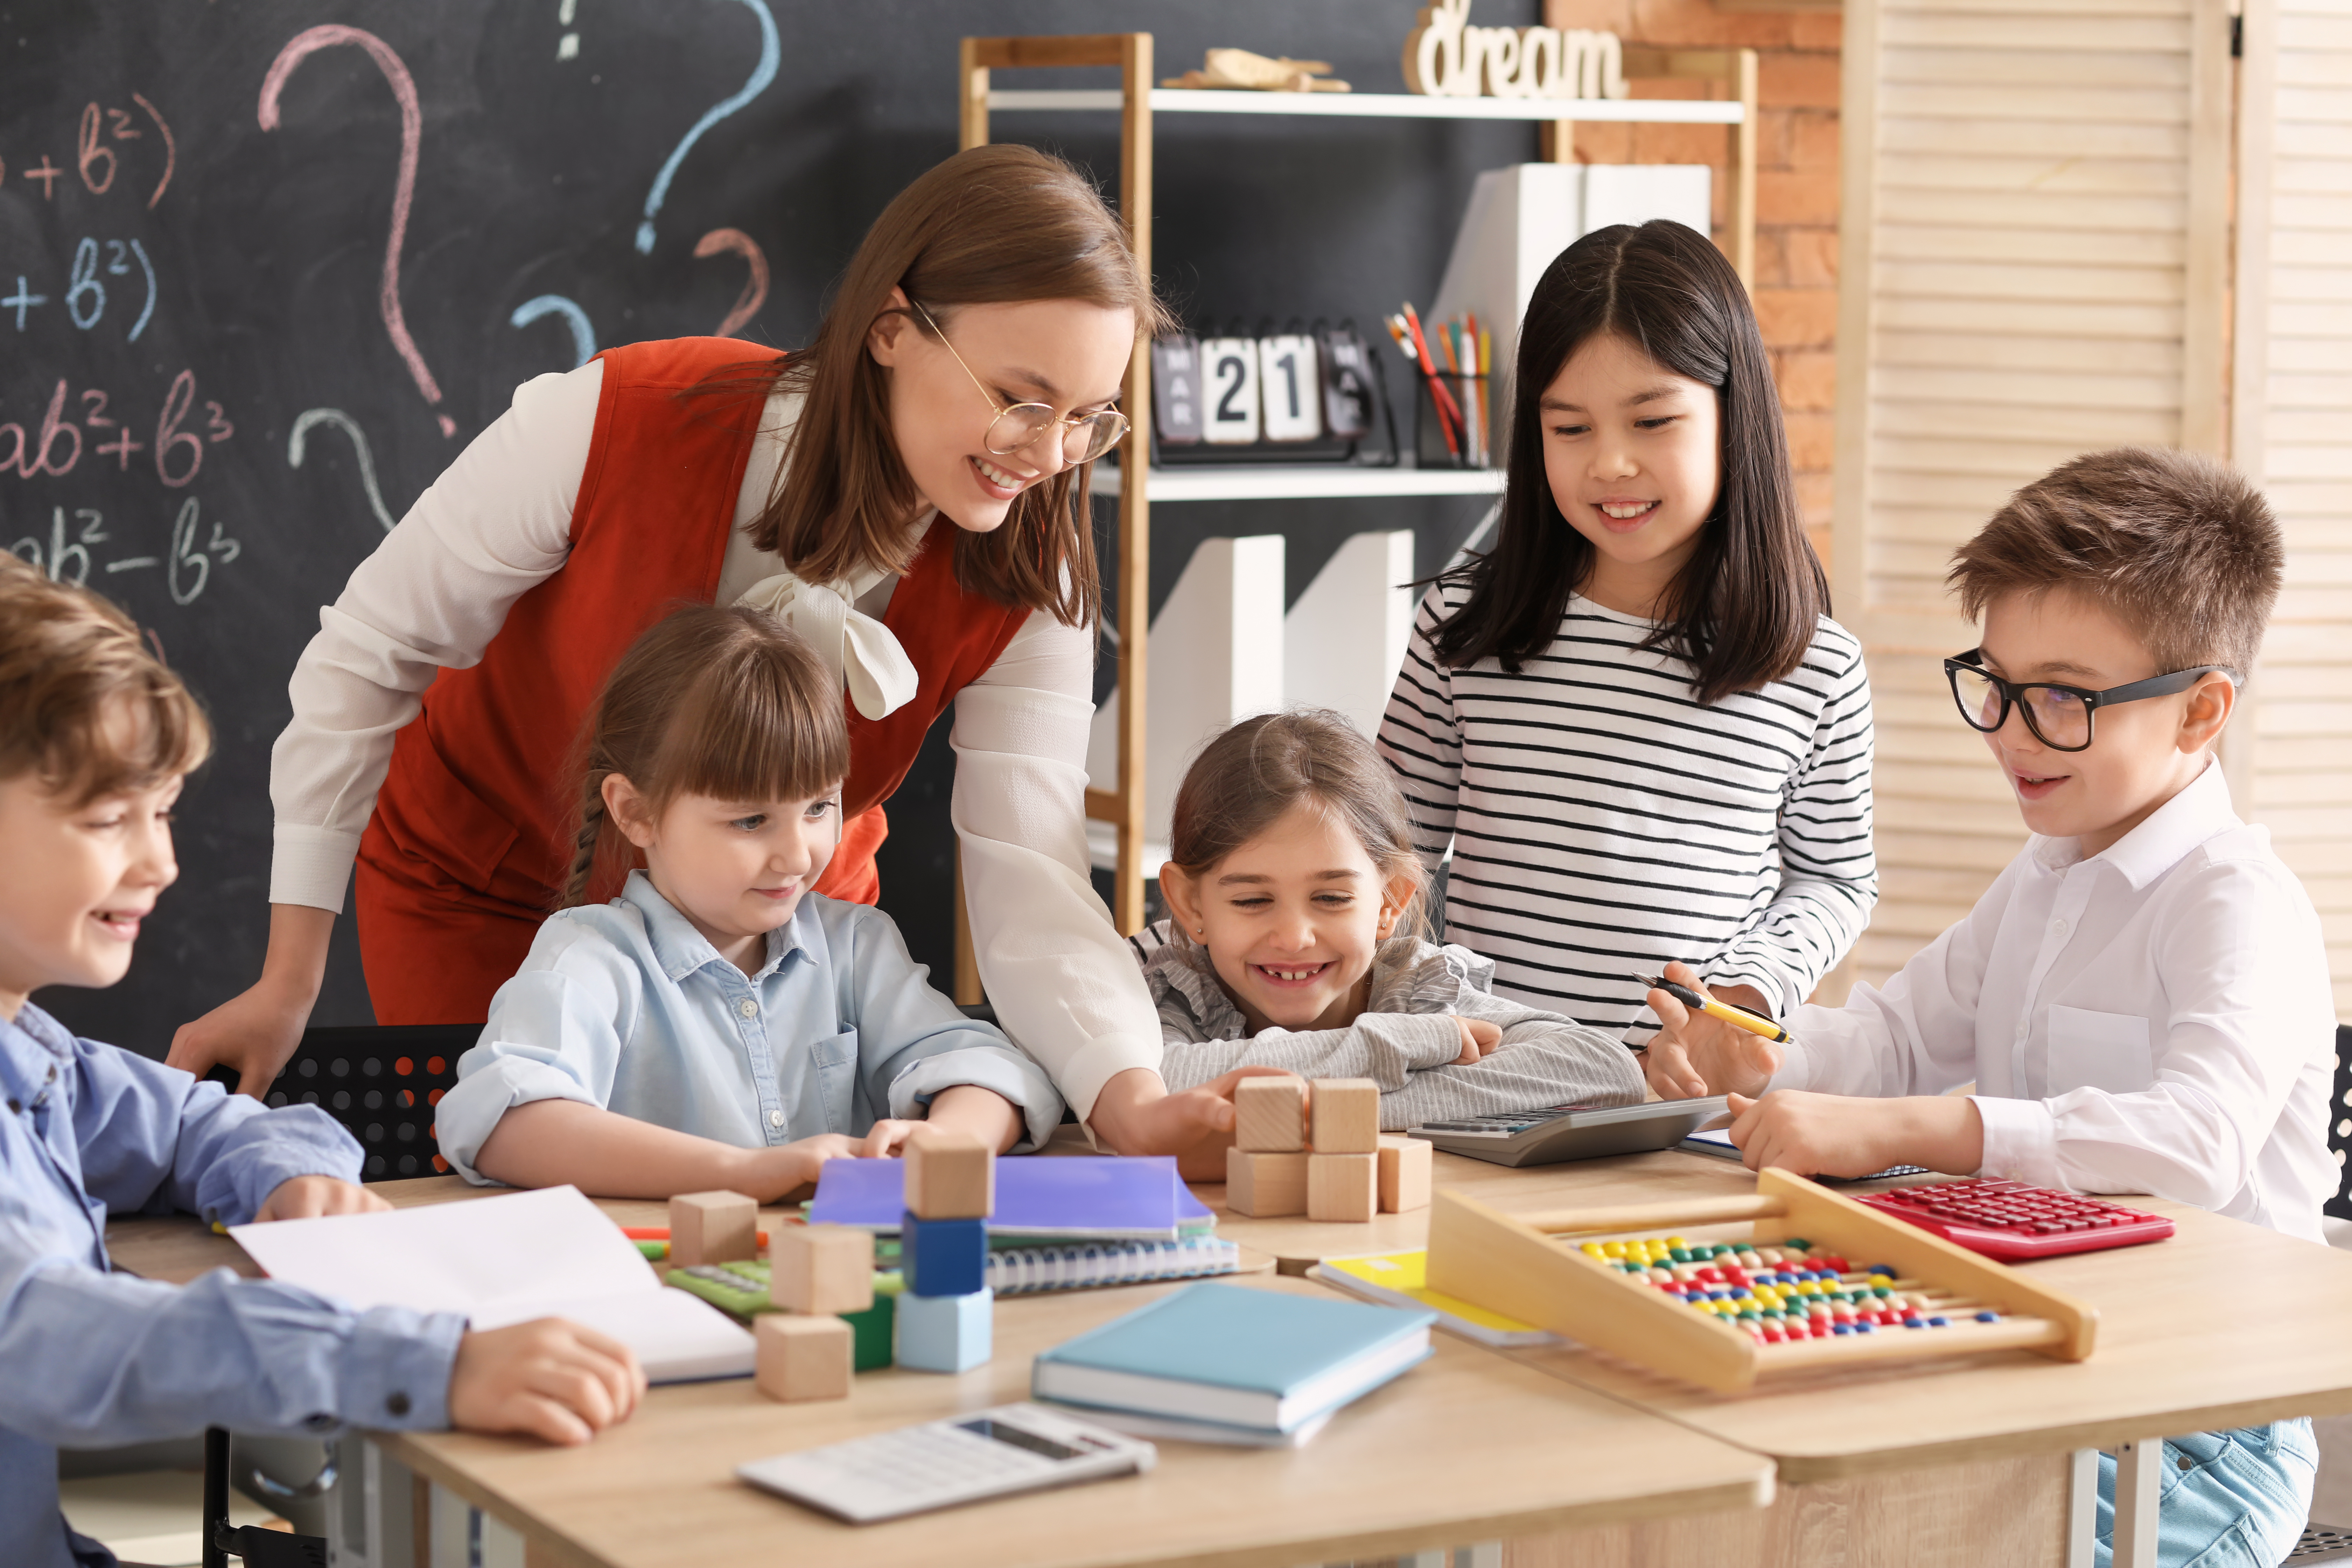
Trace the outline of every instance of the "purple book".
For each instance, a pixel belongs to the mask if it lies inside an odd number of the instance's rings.
[[[1032,1236],[1060,1239],[1178,1240],[1181,1232],[1207,1229],[1214,1217],[1178,1178],[1173,1157],[1014,1157],[996,1161],[995,1207],[987,1223],[992,1236]],[[899,1230],[903,1212],[903,1166],[897,1159],[845,1159],[826,1161],[808,1216],[810,1223],[844,1225],[884,1232]]]

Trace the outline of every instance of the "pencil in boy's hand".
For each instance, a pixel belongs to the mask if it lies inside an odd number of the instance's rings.
[[[1702,995],[1697,992],[1659,976],[1637,975],[1633,977],[1651,987],[1664,991],[1686,1007],[1721,1020],[1736,1027],[1772,1041],[1785,1043],[1793,1039],[1787,1031],[1770,1020]]]

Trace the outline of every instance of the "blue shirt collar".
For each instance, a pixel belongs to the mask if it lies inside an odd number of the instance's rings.
[[[675,983],[714,963],[740,974],[656,887],[644,868],[631,870],[619,900],[635,908],[643,915],[653,952],[667,977]],[[809,894],[804,893],[787,923],[766,933],[764,963],[748,978],[754,984],[769,979],[793,952],[809,951],[812,941],[822,939],[814,925]]]

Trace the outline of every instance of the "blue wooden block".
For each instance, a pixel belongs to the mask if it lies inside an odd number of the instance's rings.
[[[902,1217],[901,1260],[907,1292],[914,1295],[939,1298],[962,1297],[982,1289],[985,1283],[988,1247],[985,1221],[978,1218],[921,1219],[908,1212]]]
[[[897,1361],[901,1367],[944,1373],[962,1373],[987,1363],[992,1355],[992,1291],[984,1288],[967,1294],[947,1297],[925,1297],[908,1292],[896,1298]]]

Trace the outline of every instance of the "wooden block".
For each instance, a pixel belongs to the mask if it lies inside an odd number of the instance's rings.
[[[853,1372],[854,1334],[850,1325],[838,1317],[766,1312],[754,1320],[756,1387],[766,1396],[784,1403],[844,1398],[850,1393]]]
[[[757,1258],[757,1205],[753,1197],[724,1190],[676,1195],[669,1202],[670,1254],[668,1262],[671,1268],[685,1268]]]
[[[1378,1212],[1378,1153],[1316,1153],[1308,1155],[1307,1212],[1309,1220],[1360,1223],[1370,1221]]]
[[[1381,1135],[1377,1152],[1379,1207],[1382,1213],[1404,1213],[1430,1206],[1433,1167],[1433,1146],[1426,1141],[1401,1136]]]
[[[1361,1079],[1316,1079],[1311,1088],[1311,1129],[1308,1146],[1318,1154],[1370,1154],[1377,1151],[1380,1134],[1380,1089],[1373,1080]]]
[[[985,1218],[993,1208],[993,1152],[976,1136],[945,1130],[924,1128],[910,1135],[903,1155],[905,1210],[924,1219]]]
[[[784,1226],[775,1235],[771,1250],[771,1300],[789,1311],[808,1314],[856,1313],[869,1308],[874,1300],[874,1244],[871,1233],[846,1226]]]
[[[1255,1217],[1273,1217],[1305,1214],[1307,1209],[1309,1157],[1305,1152],[1274,1152],[1247,1151],[1237,1147],[1226,1152],[1226,1204],[1232,1213]]]
[[[1305,1146],[1306,1080],[1293,1076],[1258,1076],[1242,1079],[1235,1085],[1236,1147],[1246,1152],[1283,1152],[1302,1151]]]
[[[925,1298],[908,1293],[898,1296],[896,1308],[897,1360],[900,1366],[921,1371],[963,1373],[986,1363],[992,1356],[992,1292],[984,1289],[963,1296]]]

